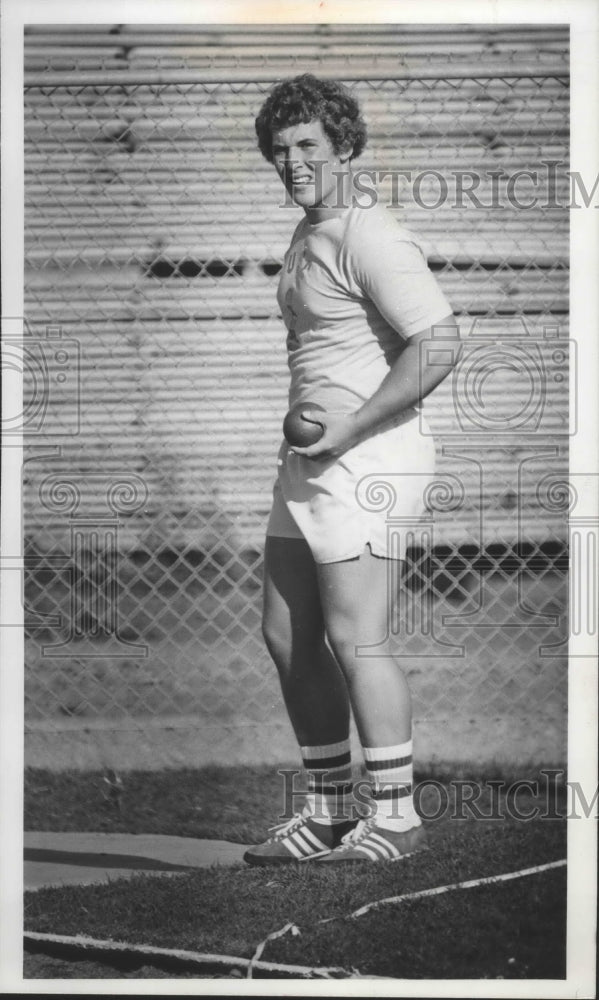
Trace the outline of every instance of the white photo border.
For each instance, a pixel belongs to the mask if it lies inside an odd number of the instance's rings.
[[[55,0],[2,0],[2,316],[23,316],[23,25],[28,24],[144,23],[205,24],[211,23],[270,24],[362,23],[366,9],[370,23],[570,25],[571,39],[572,124],[571,137],[571,169],[591,179],[599,159],[599,9],[592,0],[480,0],[448,3],[444,0],[404,0],[369,3],[333,0],[271,4],[196,0],[94,0],[69,4]],[[326,982],[187,980],[23,980],[22,975],[22,884],[23,662],[22,603],[9,571],[4,573],[0,620],[16,623],[2,632],[0,760],[1,805],[0,832],[0,989],[18,993],[171,994],[446,997],[594,997],[597,849],[594,819],[568,821],[568,907],[567,980],[357,980]],[[580,360],[577,391],[581,402],[579,432],[571,439],[571,470],[598,474],[599,378],[598,342],[599,318],[599,235],[597,194],[588,208],[571,209],[571,336],[577,341]],[[589,649],[589,656],[569,659],[568,777],[586,789],[589,802],[597,785],[597,650]],[[21,556],[21,449],[14,447],[2,449],[2,549],[5,567]],[[588,501],[598,514],[596,495]]]

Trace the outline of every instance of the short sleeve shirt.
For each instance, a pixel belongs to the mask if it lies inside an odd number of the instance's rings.
[[[453,312],[429,268],[416,236],[400,225],[386,208],[377,205],[368,207],[353,206],[339,216],[311,225],[306,218],[297,226],[284,260],[278,291],[278,300],[287,329],[288,362],[291,375],[289,404],[318,402],[331,412],[351,412],[374,394],[410,336],[434,325]]]

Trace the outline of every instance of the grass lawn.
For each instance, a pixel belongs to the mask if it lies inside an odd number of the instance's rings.
[[[233,767],[176,768],[159,771],[127,771],[119,775],[120,785],[111,785],[103,771],[54,771],[30,768],[25,772],[24,828],[29,831],[122,832],[213,838],[251,844],[262,839],[268,826],[291,815],[290,801],[285,799],[283,779],[272,766],[239,766]],[[435,781],[446,790],[450,810],[455,797],[450,781],[469,780],[484,786],[492,780],[501,780],[505,786],[519,779],[537,780],[543,790],[545,779],[528,766],[507,775],[504,770],[495,772],[489,767],[439,765],[424,772],[415,771],[415,782],[427,787],[421,802],[428,814],[434,815],[440,800],[431,783]],[[490,792],[486,787],[477,803],[482,812],[490,812]],[[549,792],[565,804],[564,781]],[[533,798],[524,791],[519,800],[525,812]],[[364,772],[356,767],[353,778],[361,778]],[[295,788],[302,791],[301,779],[298,775]],[[298,770],[296,763],[288,765],[288,770]]]
[[[313,864],[264,870],[241,866],[200,870],[167,877],[142,875],[97,886],[46,889],[26,894],[25,927],[40,932],[90,937],[249,957],[264,937],[292,920],[302,932],[269,942],[263,955],[266,960],[306,965],[339,966],[365,974],[413,978],[560,978],[565,976],[566,877],[564,868],[501,884],[387,906],[355,919],[345,919],[349,913],[370,901],[455,882],[514,871],[566,857],[564,819],[515,820],[502,804],[496,819],[454,818],[454,791],[446,785],[450,806],[439,819],[427,822],[431,850],[400,863],[330,868]],[[259,841],[281,810],[281,780],[273,771],[260,768],[213,769],[125,775],[122,793],[114,797],[100,775],[29,773],[27,782],[26,829],[148,832],[213,837],[248,843]],[[38,955],[26,955],[25,976],[34,977],[100,978],[94,963],[59,963]],[[491,812],[488,788],[477,801],[481,812]],[[520,799],[523,811],[542,801],[531,794]],[[433,790],[421,799],[426,811],[433,813]],[[111,969],[113,978],[133,975],[130,969]],[[152,973],[140,968],[136,974],[141,978]],[[332,917],[337,919],[321,926],[318,921]]]

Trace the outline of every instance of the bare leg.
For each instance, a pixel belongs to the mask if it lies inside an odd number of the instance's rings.
[[[290,719],[300,746],[326,745],[347,739],[349,731],[349,702],[347,688],[342,674],[326,643],[316,567],[308,544],[300,539],[270,537],[266,539],[264,582],[264,609],[263,630],[266,644],[278,670],[284,699]]]
[[[349,744],[349,698],[344,678],[326,642],[315,564],[309,547],[303,539],[267,537],[265,554],[263,631],[267,646],[277,666],[286,707],[300,747],[308,779],[308,786],[304,808],[276,828],[276,832],[263,843],[249,848],[244,855],[245,862],[258,866],[296,862],[326,855],[339,845],[352,825],[347,799],[352,795]]]
[[[411,736],[411,702],[409,689],[401,668],[391,654],[387,638],[393,595],[389,593],[388,561],[374,556],[367,547],[359,558],[317,566],[323,612],[329,641],[346,679],[352,708],[363,747],[379,747],[405,743]],[[377,646],[376,651],[358,652],[358,646]]]

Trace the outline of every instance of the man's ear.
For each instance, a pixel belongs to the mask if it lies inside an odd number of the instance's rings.
[[[351,158],[353,154],[353,143],[349,142],[342,146],[338,154],[339,160],[343,163],[348,162]]]

